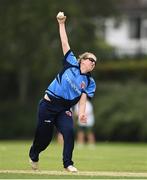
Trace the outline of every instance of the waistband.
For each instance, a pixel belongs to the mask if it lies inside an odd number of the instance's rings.
[[[78,100],[79,102],[80,97],[78,97],[72,100],[68,100],[61,98],[57,98],[47,93],[45,94],[48,96],[44,96],[44,100],[48,102],[49,103],[64,107],[65,108],[69,109],[70,108],[76,104],[77,104]]]

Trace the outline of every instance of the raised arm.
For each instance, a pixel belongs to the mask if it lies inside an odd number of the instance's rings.
[[[57,19],[59,26],[59,31],[61,42],[63,52],[64,56],[70,49],[69,42],[68,44],[68,39],[65,27],[66,15],[65,17],[63,12],[59,12],[57,15]]]

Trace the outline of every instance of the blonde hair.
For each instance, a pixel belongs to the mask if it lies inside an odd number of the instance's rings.
[[[89,52],[86,52],[80,55],[79,56],[78,60],[80,63],[82,59],[93,58],[96,62],[97,60],[97,59],[95,55],[93,53]]]

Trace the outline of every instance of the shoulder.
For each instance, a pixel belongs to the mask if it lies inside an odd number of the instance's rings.
[[[89,98],[92,98],[93,97],[96,90],[96,85],[95,80],[91,77],[87,78],[89,79],[88,82],[88,84],[85,90],[85,92]]]
[[[90,77],[89,88],[94,89],[95,92],[96,87],[96,83],[94,79],[92,78],[94,77]]]
[[[74,65],[78,66],[79,64],[78,60],[74,54],[70,49],[65,55],[64,58],[64,63],[68,62],[69,63],[72,65]]]
[[[88,82],[88,86],[92,84],[96,86],[96,84],[94,79],[89,72],[86,76],[87,76]]]

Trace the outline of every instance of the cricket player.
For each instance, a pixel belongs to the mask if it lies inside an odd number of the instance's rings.
[[[70,48],[66,31],[65,26],[66,17],[62,11],[57,14],[57,19],[59,26],[59,31],[63,53],[64,55],[63,67],[62,71],[58,73],[56,77],[48,86],[44,94],[44,95],[39,104],[38,111],[38,121],[35,135],[34,140],[29,153],[30,161],[31,165],[34,170],[38,169],[39,153],[45,150],[50,143],[52,139],[53,132],[53,128],[56,127],[59,132],[63,135],[64,142],[63,153],[63,165],[66,170],[72,172],[77,172],[77,168],[74,165],[72,159],[72,155],[74,147],[74,131],[72,113],[70,109],[73,106],[79,101],[79,107],[78,116],[81,122],[86,123],[86,117],[85,110],[87,97],[92,98],[94,94],[96,87],[95,80],[91,77],[90,73],[95,67],[97,59],[93,53],[86,52],[79,56],[79,59],[76,58],[74,54]]]

